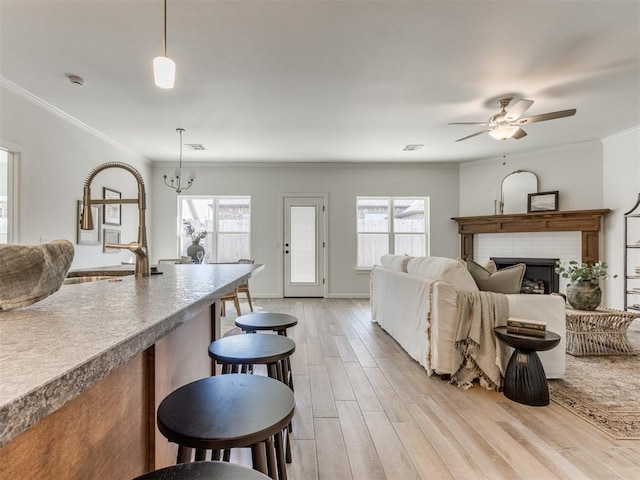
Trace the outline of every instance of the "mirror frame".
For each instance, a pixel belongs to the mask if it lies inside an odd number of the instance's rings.
[[[505,200],[504,183],[509,177],[513,175],[526,173],[532,175],[535,181],[535,187],[534,192],[529,191],[525,191],[521,192],[523,196],[523,202],[525,207],[522,212],[509,212],[512,213],[527,213],[527,201],[529,193],[536,193],[538,190],[538,179],[537,175],[533,172],[527,170],[519,169],[510,173],[503,178],[501,182],[500,193],[500,199],[499,212],[502,216],[504,213]]]

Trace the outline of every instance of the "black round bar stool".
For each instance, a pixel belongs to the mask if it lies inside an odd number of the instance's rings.
[[[288,385],[288,379],[284,368],[283,361],[291,356],[295,350],[295,342],[287,337],[276,335],[234,335],[221,338],[211,343],[208,349],[210,357],[222,366],[222,373],[237,373],[238,367],[242,366],[242,373],[247,372],[247,365],[266,365],[269,377],[279,380]]]
[[[270,478],[259,472],[239,465],[224,462],[212,461],[197,461],[199,462],[184,463],[171,466],[154,471],[135,478],[134,480],[267,480]]]
[[[261,312],[242,315],[236,318],[235,324],[247,333],[253,333],[266,330],[275,331],[280,335],[287,336],[286,329],[297,325],[298,321],[296,317],[288,314],[271,312]]]
[[[179,445],[177,463],[190,462],[191,449],[195,449],[195,461],[207,460],[207,451],[212,450],[212,460],[218,460],[220,450],[243,447],[251,447],[253,468],[275,479],[286,480],[287,476],[282,431],[290,422],[294,413],[295,402],[293,392],[282,382],[259,375],[229,374],[203,378],[179,388],[168,395],[159,405],[157,415],[159,431],[170,441]]]
[[[263,312],[261,313],[253,313],[240,316],[235,320],[235,324],[247,333],[255,333],[259,331],[274,331],[283,336],[287,336],[287,329],[297,325],[298,321],[296,317],[288,314],[269,312]],[[292,390],[294,389],[290,358],[284,359],[284,364],[286,371],[286,382]]]
[[[289,386],[288,372],[286,362],[295,350],[295,342],[287,337],[278,335],[234,335],[221,338],[211,343],[208,349],[210,357],[222,366],[222,374],[235,373],[239,370],[243,373],[247,373],[249,366],[258,365],[267,365],[268,377],[276,379]],[[285,458],[287,463],[291,463],[292,459],[290,441],[291,424],[286,428]],[[229,450],[225,450],[224,460],[229,460]]]

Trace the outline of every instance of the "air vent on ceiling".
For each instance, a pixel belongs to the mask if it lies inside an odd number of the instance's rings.
[[[407,144],[403,149],[403,151],[414,151],[419,150],[425,145],[421,144]]]
[[[202,151],[207,149],[201,144],[185,144],[185,146],[191,150],[198,150]]]

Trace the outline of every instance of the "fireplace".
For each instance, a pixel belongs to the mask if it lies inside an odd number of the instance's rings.
[[[555,267],[558,259],[544,258],[507,258],[491,257],[498,269],[508,267],[520,263],[526,263],[526,269],[521,289],[521,293],[527,293],[548,294],[554,292],[559,292],[559,276],[555,271]]]

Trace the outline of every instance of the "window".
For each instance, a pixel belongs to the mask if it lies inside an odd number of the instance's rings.
[[[392,252],[399,255],[422,256],[427,255],[428,197],[357,197],[357,268],[370,268],[379,262],[381,256]]]
[[[188,197],[180,197],[179,248],[181,255],[186,255],[186,251],[192,242],[191,238],[185,235],[183,222],[188,221],[196,232],[207,231],[205,238],[200,243],[205,249],[205,262],[235,262],[242,258],[251,258],[250,251],[250,197],[240,196]]]
[[[0,244],[7,244],[11,239],[10,209],[11,205],[11,191],[10,172],[11,154],[5,150],[0,149]]]

